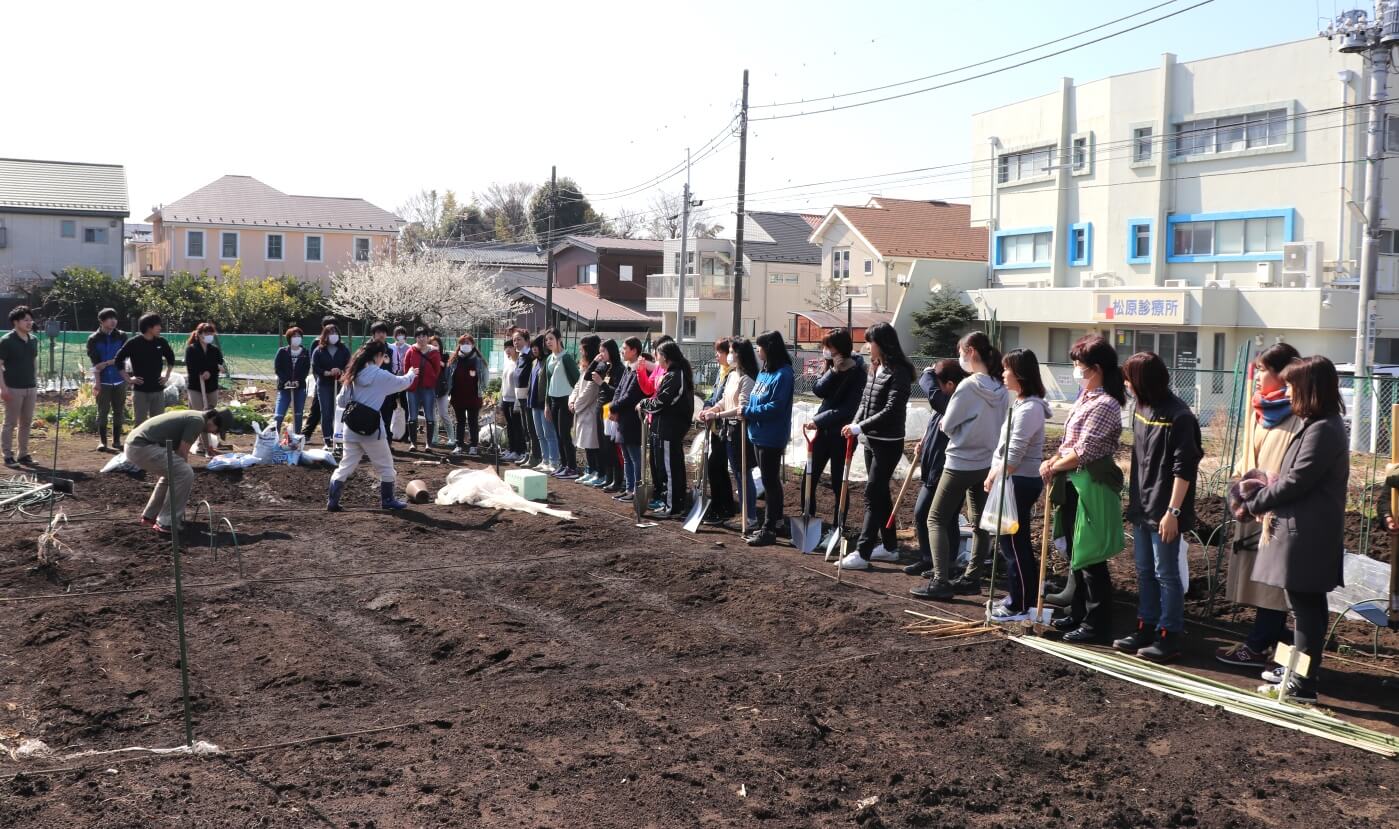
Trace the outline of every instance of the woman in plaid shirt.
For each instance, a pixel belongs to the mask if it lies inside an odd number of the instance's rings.
[[[1120,444],[1122,408],[1125,402],[1125,386],[1115,350],[1102,336],[1090,335],[1079,339],[1070,351],[1075,377],[1083,389],[1066,422],[1065,435],[1057,454],[1042,463],[1041,475],[1048,485],[1056,475],[1082,469],[1097,461],[1112,458]],[[1106,645],[1110,640],[1112,585],[1105,559],[1072,571],[1070,609],[1068,616],[1052,624],[1064,633],[1066,641]],[[1077,487],[1065,481],[1065,496],[1061,509],[1061,533],[1069,545],[1067,552],[1072,562],[1074,531],[1079,520],[1086,518],[1094,525],[1097,515],[1081,515]],[[1120,532],[1121,518],[1119,502],[1117,517],[1102,515],[1103,522],[1115,521]]]

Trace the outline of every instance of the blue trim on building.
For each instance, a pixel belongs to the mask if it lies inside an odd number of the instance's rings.
[[[1054,228],[1049,226],[1041,227],[1018,228],[1000,231],[996,231],[993,235],[994,265],[995,270],[1011,270],[1041,268],[1047,268],[1052,266],[1052,259],[1029,263],[1005,264],[1004,259],[1002,239],[1006,237],[1046,233],[1051,234],[1051,258],[1052,253]]]
[[[1069,224],[1068,241],[1065,247],[1067,264],[1072,267],[1090,267],[1092,262],[1092,247],[1093,243],[1092,222]],[[1074,249],[1076,245],[1076,233],[1083,230],[1084,240],[1084,257],[1080,259],[1074,259]]]
[[[1283,241],[1287,243],[1294,241],[1295,219],[1295,208],[1289,207],[1267,210],[1233,211],[1227,212],[1171,215],[1167,218],[1166,261],[1170,263],[1212,262],[1282,261],[1282,251],[1273,253],[1215,254],[1204,255],[1184,254],[1178,255],[1173,252],[1175,224],[1195,222],[1212,222],[1264,218],[1282,218],[1284,222]]]
[[[1154,218],[1132,218],[1127,221],[1127,240],[1126,249],[1127,253],[1126,262],[1130,264],[1150,264],[1152,260],[1150,253],[1144,257],[1133,256],[1134,247],[1137,227],[1146,226],[1150,237],[1150,246],[1154,248],[1154,241],[1155,223]]]

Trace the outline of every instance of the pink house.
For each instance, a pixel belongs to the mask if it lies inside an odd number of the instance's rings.
[[[353,262],[395,256],[399,228],[404,224],[399,217],[362,199],[287,195],[249,176],[228,175],[154,212],[147,220],[152,223],[151,242],[138,248],[136,270],[141,277],[160,277],[180,271],[219,273],[221,267],[240,263],[244,276],[257,278],[287,276],[328,286],[331,275]]]

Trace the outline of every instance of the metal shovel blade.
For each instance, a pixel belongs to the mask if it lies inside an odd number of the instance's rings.
[[[824,527],[822,519],[814,516],[789,517],[791,538],[793,546],[803,554],[808,554],[816,551],[820,543]]]
[[[834,560],[838,560],[842,552],[842,547],[843,537],[838,528],[832,531],[826,545],[824,560],[829,563]]]
[[[682,527],[686,532],[697,533],[710,505],[709,500],[696,492],[692,490],[692,498],[693,504]]]

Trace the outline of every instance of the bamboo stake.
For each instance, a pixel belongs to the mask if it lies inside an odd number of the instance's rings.
[[[1045,625],[1043,620],[1044,602],[1044,587],[1047,571],[1047,562],[1052,541],[1051,537],[1053,533],[1051,506],[1051,497],[1052,485],[1046,485],[1043,504],[1041,551],[1039,565],[1037,596],[1037,603],[1034,616],[1031,622],[1031,629],[1037,634],[1043,632]]]

